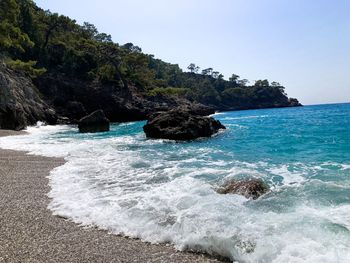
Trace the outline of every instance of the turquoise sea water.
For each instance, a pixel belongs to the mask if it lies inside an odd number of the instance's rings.
[[[35,154],[65,157],[67,163],[51,172],[50,180],[52,201],[49,207],[54,213],[67,217],[78,223],[97,226],[115,233],[119,233],[153,242],[170,242],[179,249],[187,249],[222,255],[241,262],[350,262],[350,104],[335,104],[294,108],[255,110],[219,113],[215,115],[228,129],[211,138],[179,143],[162,140],[147,140],[142,131],[143,122],[115,124],[110,132],[97,134],[79,134],[74,126],[46,126],[29,128],[30,135],[0,138],[0,147],[30,151]],[[231,178],[260,177],[269,184],[271,191],[257,200],[250,200],[238,195],[218,195],[214,189]]]

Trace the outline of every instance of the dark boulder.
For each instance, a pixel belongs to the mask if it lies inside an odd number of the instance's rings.
[[[195,139],[201,137],[209,137],[219,131],[219,129],[225,129],[225,127],[218,121],[210,117],[201,116],[193,114],[190,109],[184,108],[178,108],[165,112],[158,112],[150,115],[149,119],[143,129],[147,137],[152,138],[160,139],[181,140],[190,140]]]
[[[260,179],[252,178],[253,179],[241,180],[233,180],[227,183],[216,191],[219,193],[222,194],[237,194],[242,195],[248,198],[256,199],[269,191],[269,187],[264,181]]]
[[[84,133],[89,133],[102,132],[109,131],[110,127],[110,122],[106,117],[103,111],[101,110],[97,110],[89,115],[84,117],[80,120],[78,124],[79,132]]]

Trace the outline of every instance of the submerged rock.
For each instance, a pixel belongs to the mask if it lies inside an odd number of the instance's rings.
[[[190,140],[195,139],[201,137],[209,137],[219,131],[219,129],[225,129],[225,127],[219,122],[221,121],[216,120],[211,117],[206,117],[193,114],[189,109],[185,108],[178,108],[165,112],[161,112],[155,113],[149,116],[149,119],[143,129],[147,137],[151,138],[177,140]]]
[[[101,110],[97,110],[89,115],[84,117],[78,122],[79,132],[84,133],[86,133],[91,132],[89,133],[102,132],[109,131],[110,127],[110,122],[106,117],[103,111]]]
[[[257,199],[258,198],[269,191],[269,187],[264,181],[260,179],[252,178],[253,179],[244,180],[236,181],[238,180],[233,180],[227,183],[216,191],[219,193],[222,194],[237,194],[245,196],[247,198]]]

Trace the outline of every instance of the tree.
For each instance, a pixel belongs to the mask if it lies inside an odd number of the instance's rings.
[[[241,79],[243,80],[238,80],[237,83],[239,86],[245,87],[249,82],[249,80],[245,79]]]
[[[99,43],[98,50],[99,55],[98,59],[101,64],[113,64],[115,68],[119,68],[121,61],[121,53],[122,53],[119,47],[115,43],[109,42],[104,42],[100,44]]]
[[[198,75],[199,67],[192,62],[187,68],[189,72],[185,72],[176,64],[167,63],[150,55],[142,53],[142,49],[132,43],[121,45],[112,42],[112,36],[105,33],[100,33],[93,24],[86,22],[82,25],[78,25],[75,21],[63,16],[43,10],[37,7],[33,0],[0,0],[0,53],[1,59],[5,56],[8,66],[25,72],[34,78],[44,73],[46,68],[49,74],[58,74],[57,83],[64,81],[64,86],[69,84],[72,79],[86,83],[88,87],[97,87],[102,83],[114,90],[115,87],[122,88],[135,87],[130,89],[130,93],[137,89],[140,97],[155,94],[183,96],[195,102],[200,102],[213,107],[225,109],[261,107],[289,104],[282,85],[275,81],[270,84],[268,80],[257,80],[253,86],[247,86],[248,80],[240,80],[239,75],[233,74],[228,81],[224,80],[224,76],[211,68],[206,68],[201,71],[202,75]],[[130,94],[126,92],[120,95]]]
[[[239,75],[234,74],[233,73],[229,79],[230,82],[237,83],[237,82],[240,77]]]
[[[20,12],[19,6],[15,0],[1,0],[0,3],[0,51],[15,50],[20,52],[24,52],[26,47],[33,47],[34,43],[30,39],[27,34],[23,33],[18,24],[18,19]]]
[[[111,82],[117,79],[119,75],[118,74],[117,69],[112,65],[107,64],[99,67],[97,73],[99,80],[105,83]]]
[[[187,67],[188,71],[189,69],[191,73],[197,73],[199,71],[200,67],[197,66],[193,63],[192,63]]]
[[[255,81],[255,82],[254,86],[259,87],[269,87],[269,82],[266,78],[265,80],[259,80]]]
[[[213,71],[211,75],[213,78],[217,79],[220,74],[221,73],[217,71]]]
[[[36,33],[37,28],[35,27],[33,19],[32,8],[31,2],[27,0],[17,0],[19,5],[20,11],[18,21],[19,26],[24,33],[25,33],[29,36],[31,40],[36,40],[34,39],[35,37],[34,36]]]
[[[122,48],[123,48],[129,51],[129,52],[140,53],[142,52],[142,49],[140,47],[136,46],[132,43],[127,43],[123,45]]]
[[[208,79],[205,79],[199,86],[200,89],[196,91],[196,96],[199,101],[203,103],[209,103],[207,104],[216,103],[219,101],[220,101],[220,95],[219,93],[211,83],[212,82]]]
[[[207,68],[202,70],[202,75],[211,75],[213,70],[213,68]]]
[[[155,75],[155,71],[148,67],[150,58],[144,54],[140,53],[128,53],[122,60],[122,72],[126,78],[131,79],[133,83],[137,86],[141,88],[146,89],[152,88],[152,84],[154,83]]]
[[[99,33],[95,35],[94,38],[96,41],[104,43],[112,43],[112,39],[111,35],[109,35],[105,33]]]
[[[45,25],[44,42],[41,49],[45,49],[53,35],[61,30],[63,31],[67,31],[71,29],[74,25],[76,20],[72,20],[67,17],[62,15],[58,15],[57,13],[52,13],[48,10],[47,10],[42,18],[43,20],[43,24]],[[91,24],[89,24],[85,22],[83,28],[84,29],[86,29],[86,32],[93,32],[96,28]],[[90,31],[87,30],[92,30]]]
[[[277,87],[281,86],[281,84],[277,82],[273,81],[272,83],[271,81],[271,86],[273,87]]]
[[[285,92],[285,87],[284,87],[278,82],[273,81],[272,83],[271,81],[271,87],[278,89],[280,93],[285,94],[283,95],[287,95]]]
[[[87,22],[84,22],[82,28],[82,29],[88,38],[92,38],[91,39],[95,37],[98,33],[98,31],[95,25],[92,24]]]
[[[241,105],[246,103],[249,98],[246,93],[244,89],[237,87],[233,88],[230,88],[223,91],[222,94],[223,99],[226,103],[236,105]]]

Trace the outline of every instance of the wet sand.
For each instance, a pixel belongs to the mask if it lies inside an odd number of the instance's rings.
[[[29,155],[23,152],[0,149],[0,262],[46,262],[57,262],[61,263],[70,262],[220,262],[205,255],[177,251],[171,246],[149,244],[138,240],[110,234],[104,231],[93,228],[85,228],[77,225],[63,218],[55,216],[46,208],[50,201],[47,195],[50,189],[48,185],[48,176],[50,171],[56,167],[64,164],[64,160],[59,158],[51,158]],[[18,132],[0,130],[0,136],[18,135],[24,132]]]

